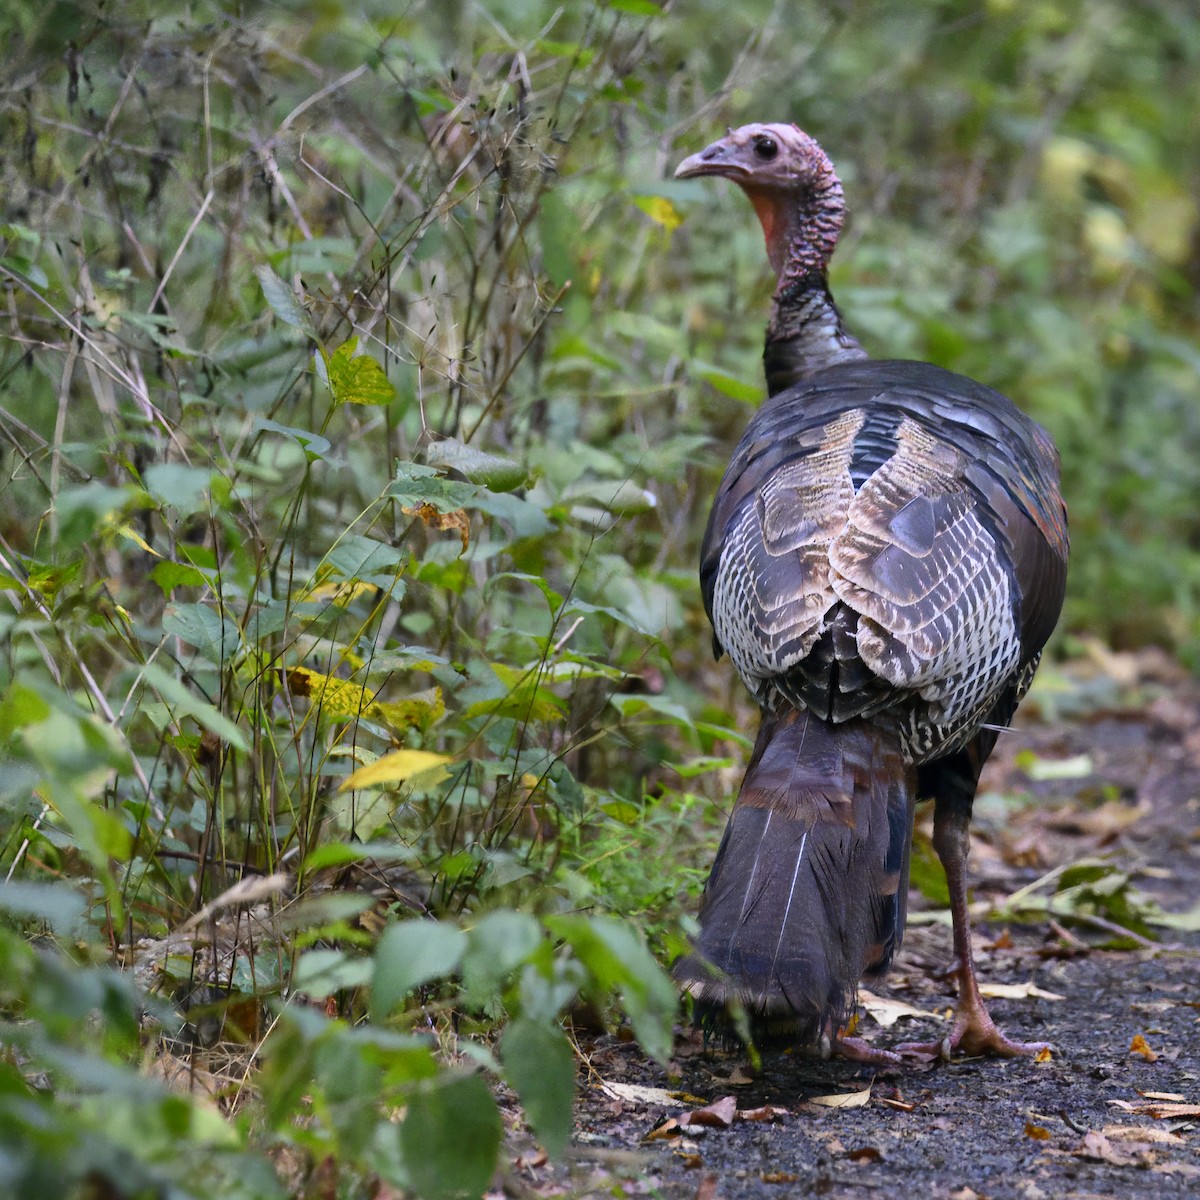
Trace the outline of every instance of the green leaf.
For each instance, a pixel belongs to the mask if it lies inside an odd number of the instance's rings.
[[[661,16],[664,10],[652,0],[606,0],[606,6],[618,11],[625,12],[635,16],[652,17]]]
[[[150,573],[150,578],[162,589],[164,596],[169,597],[174,588],[182,586],[205,586],[213,583],[213,574],[191,565],[163,560],[158,562]]]
[[[340,404],[383,405],[390,403],[396,396],[396,390],[378,362],[368,354],[356,354],[358,339],[354,338],[344,343],[331,355],[323,357],[328,383],[336,402]]]
[[[207,499],[211,481],[212,472],[206,468],[189,466],[179,463],[155,463],[145,468],[142,477],[143,483],[150,495],[161,505],[169,505],[183,516],[208,510]]]
[[[458,966],[466,949],[467,939],[462,930],[449,922],[412,919],[399,922],[388,927],[379,940],[376,950],[370,1009],[373,1020],[382,1020],[398,1007],[410,990],[434,979],[451,974]]]
[[[724,395],[747,404],[757,404],[763,398],[763,389],[759,383],[749,383],[728,374],[714,367],[709,367],[699,364],[694,364],[692,369],[702,379]]]
[[[493,999],[511,973],[537,951],[544,941],[538,921],[528,914],[505,909],[484,914],[467,933],[468,945],[462,961],[464,988],[471,1002],[482,1006]]]
[[[239,650],[241,643],[240,632],[234,622],[220,616],[211,606],[199,603],[167,604],[162,619],[163,632],[176,637],[197,649],[216,664],[226,662]]]
[[[315,999],[322,999],[342,990],[363,986],[371,981],[371,964],[369,959],[359,956],[353,956],[341,950],[329,949],[315,949],[303,953],[297,961],[291,980],[293,990],[304,993]]]
[[[463,509],[478,493],[476,485],[444,479],[434,468],[410,462],[397,462],[395,469],[395,477],[386,494],[405,507],[418,507],[423,504],[430,504],[439,512],[447,513]]]
[[[86,907],[84,897],[73,888],[65,884],[18,881],[0,881],[0,910],[10,913],[45,921],[62,936],[69,938],[77,937],[84,920]]]
[[[630,1019],[635,1035],[646,1052],[663,1063],[671,1053],[672,1027],[678,1006],[676,989],[633,927],[614,918],[569,915],[546,917],[546,925],[570,944],[576,956],[602,991],[616,991]]]
[[[302,448],[308,461],[326,458],[331,448],[331,442],[323,436],[304,429],[287,426],[265,418],[257,417],[252,427],[256,431],[274,432],[293,438]]]
[[[264,297],[274,313],[283,322],[297,329],[309,337],[315,338],[315,333],[309,315],[293,290],[265,263],[255,267],[255,273],[259,280]]]
[[[445,439],[429,445],[425,458],[430,465],[455,470],[472,482],[487,487],[490,491],[505,493],[522,486],[528,478],[528,473],[522,465],[510,459],[480,450],[455,439]]]
[[[421,1085],[411,1099],[400,1132],[401,1149],[415,1190],[424,1200],[472,1200],[481,1196],[495,1171],[503,1130],[500,1114],[487,1083],[479,1076],[446,1077]]]
[[[208,702],[192,694],[185,685],[156,663],[152,662],[143,665],[140,669],[142,681],[170,706],[174,718],[191,717],[200,725],[228,743],[235,749],[246,752],[250,746],[238,725]]]
[[[507,1027],[500,1044],[500,1055],[506,1080],[517,1091],[529,1122],[542,1145],[551,1157],[558,1157],[566,1147],[570,1137],[575,1089],[575,1058],[569,1042],[560,1028],[518,1017]]]

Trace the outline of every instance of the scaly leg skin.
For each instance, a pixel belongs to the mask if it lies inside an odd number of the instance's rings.
[[[827,1060],[833,1057],[838,1057],[852,1062],[883,1067],[891,1067],[901,1065],[904,1061],[898,1053],[876,1047],[863,1039],[836,1030],[831,1020],[826,1025],[818,1044],[818,1049],[821,1057]]]
[[[904,1043],[895,1048],[899,1055],[933,1056],[948,1060],[953,1053],[960,1052],[969,1056],[1031,1057],[1051,1048],[1048,1043],[1018,1042],[1008,1038],[997,1028],[987,1010],[979,990],[972,950],[967,894],[966,865],[969,848],[969,814],[939,804],[935,812],[933,844],[945,871],[950,897],[956,965],[954,971],[959,985],[954,1026],[946,1039],[928,1043]]]

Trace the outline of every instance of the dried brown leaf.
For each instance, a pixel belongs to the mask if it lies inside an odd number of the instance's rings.
[[[1035,1140],[1043,1141],[1047,1141],[1051,1139],[1051,1134],[1049,1130],[1044,1127],[1027,1121],[1024,1127],[1024,1133],[1029,1137]]]
[[[599,1085],[602,1091],[613,1098],[640,1105],[652,1104],[670,1107],[682,1107],[682,1102],[665,1089],[641,1085],[602,1080]]]
[[[702,1108],[693,1110],[679,1117],[678,1121],[681,1127],[696,1126],[715,1128],[727,1128],[732,1125],[736,1112],[736,1101],[733,1095],[727,1095]]]
[[[1084,1137],[1082,1143],[1071,1152],[1074,1156],[1119,1166],[1132,1165],[1138,1161],[1138,1157],[1115,1148],[1101,1131],[1091,1130]]]
[[[1038,998],[1056,1001],[1061,1001],[1066,998],[1062,995],[1045,990],[1030,982],[1019,984],[980,983],[980,994],[987,998],[1006,999],[1015,999]]]
[[[849,1160],[858,1163],[875,1163],[883,1161],[884,1156],[881,1150],[873,1146],[862,1146],[847,1151],[846,1156]]]
[[[767,1105],[751,1109],[737,1111],[736,1120],[744,1122],[757,1122],[772,1123],[789,1114],[789,1110],[781,1107]]]
[[[850,1093],[829,1094],[827,1095],[810,1097],[808,1102],[822,1107],[835,1108],[853,1108],[862,1107],[868,1104],[871,1098],[871,1087],[869,1086],[863,1090]]]
[[[1130,1125],[1111,1125],[1104,1127],[1101,1133],[1111,1141],[1120,1141],[1174,1145],[1183,1145],[1187,1143],[1181,1135],[1152,1126]]]
[[[919,1018],[936,1017],[937,1014],[891,998],[878,996],[865,989],[859,989],[859,1002],[869,1016],[881,1026],[887,1028],[893,1026],[901,1017],[914,1017]]]

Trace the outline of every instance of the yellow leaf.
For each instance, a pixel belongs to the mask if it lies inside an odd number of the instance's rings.
[[[345,607],[360,595],[375,593],[376,585],[355,579],[334,581],[318,584],[302,589],[296,598],[301,601],[316,602],[329,602],[339,607]]]
[[[159,553],[152,548],[140,535],[127,524],[121,524],[116,527],[119,534],[135,543],[141,549],[145,552],[157,557],[163,557]]]
[[[443,716],[445,712],[445,705],[441,689],[435,686],[398,701],[377,702],[371,705],[367,714],[372,719],[382,720],[391,730],[400,731],[413,726],[424,729]]]
[[[340,786],[339,790],[344,791],[356,788],[377,787],[389,783],[400,782],[419,776],[427,776],[427,782],[432,783],[446,776],[445,765],[452,761],[452,757],[427,751],[415,750],[401,750],[384,755],[373,763],[353,772]]]
[[[1152,1049],[1141,1034],[1136,1034],[1132,1039],[1129,1052],[1140,1056],[1148,1062],[1155,1062],[1159,1056],[1157,1052]]]
[[[683,218],[670,200],[661,196],[635,196],[634,203],[655,222],[664,228],[669,233],[682,224]]]
[[[356,354],[358,339],[354,337],[342,345],[331,355],[324,356],[328,380],[336,402],[364,405],[383,405],[395,398],[396,390],[375,358],[365,354]]]
[[[357,719],[368,715],[374,703],[374,694],[360,685],[301,667],[288,669],[287,680],[294,694],[309,697],[319,710],[321,719],[337,721]]]

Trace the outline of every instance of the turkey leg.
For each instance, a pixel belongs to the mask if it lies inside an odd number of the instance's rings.
[[[980,993],[973,956],[967,894],[966,866],[969,850],[969,809],[954,803],[945,804],[939,797],[935,808],[933,844],[946,874],[952,915],[955,964],[953,972],[959,982],[955,1021],[951,1033],[941,1042],[903,1044],[895,1048],[901,1054],[935,1055],[946,1058],[957,1051],[971,1056],[986,1055],[1003,1057],[1034,1056],[1050,1048],[1047,1043],[1019,1042],[1010,1039],[998,1029],[987,1010]]]

